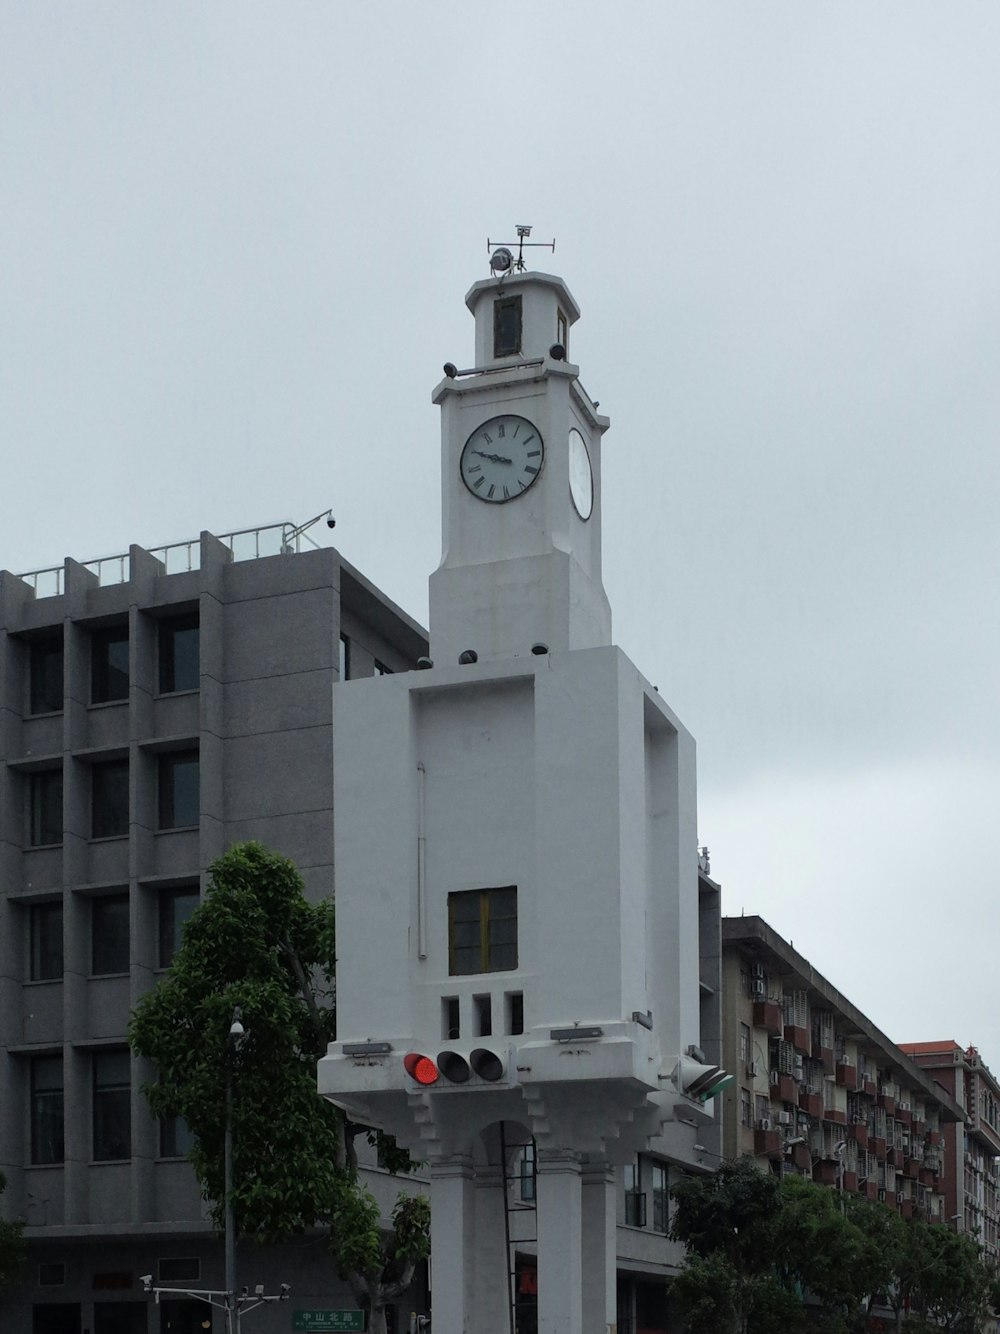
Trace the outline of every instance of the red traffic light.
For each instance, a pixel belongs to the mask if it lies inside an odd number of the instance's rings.
[[[409,1053],[403,1058],[404,1070],[418,1083],[425,1086],[435,1084],[439,1077],[438,1067],[431,1058],[419,1053]]]

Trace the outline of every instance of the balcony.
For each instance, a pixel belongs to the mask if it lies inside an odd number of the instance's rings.
[[[822,1160],[815,1163],[813,1167],[813,1180],[821,1185],[832,1186],[837,1185],[838,1167],[836,1161]]]
[[[867,1125],[862,1123],[852,1123],[848,1128],[848,1137],[859,1145],[861,1149],[868,1149],[869,1137]]]
[[[773,1002],[764,1000],[758,1000],[753,1002],[753,1026],[764,1029],[769,1035],[781,1037],[783,1032],[783,1019],[781,1006]]]
[[[833,1075],[835,1070],[835,1057],[833,1048],[814,1042],[812,1046],[811,1054],[814,1060],[818,1061],[822,1066],[824,1073],[829,1075]]]
[[[811,1037],[809,1031],[804,1027],[785,1024],[784,1029],[784,1039],[792,1044],[796,1051],[805,1056],[811,1056],[812,1050]]]
[[[847,1125],[847,1116],[846,1112],[834,1107],[824,1107],[822,1115],[824,1120],[845,1126]]]
[[[780,1130],[758,1126],[754,1131],[754,1151],[757,1156],[781,1157],[783,1152],[783,1140]]]
[[[884,1137],[876,1136],[869,1137],[869,1148],[875,1155],[878,1160],[884,1162],[887,1158],[887,1141]]]
[[[861,1090],[867,1097],[875,1097],[877,1093],[877,1086],[875,1080],[866,1076],[861,1082]]]
[[[770,1096],[772,1101],[778,1101],[785,1103],[796,1104],[798,1100],[799,1090],[797,1081],[789,1074],[779,1074],[777,1080],[773,1078],[774,1072],[772,1072],[772,1078]]]
[[[878,1098],[878,1105],[885,1110],[887,1115],[894,1117],[896,1112],[896,1101],[895,1097],[887,1093],[879,1093]]]
[[[911,1109],[900,1106],[896,1110],[895,1115],[896,1119],[905,1125],[912,1126],[912,1113]]]
[[[814,1093],[802,1088],[799,1093],[799,1107],[809,1115],[819,1119],[823,1114],[823,1097],[821,1092]]]
[[[858,1191],[859,1176],[856,1171],[849,1170],[845,1170],[842,1175],[843,1190],[854,1193]]]
[[[857,1091],[859,1082],[857,1067],[846,1063],[842,1062],[836,1065],[836,1083],[850,1091]]]
[[[791,1162],[798,1168],[804,1171],[811,1171],[812,1159],[808,1144],[802,1144],[793,1145],[791,1151]]]

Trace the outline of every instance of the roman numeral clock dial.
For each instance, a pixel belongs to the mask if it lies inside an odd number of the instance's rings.
[[[469,437],[461,454],[460,471],[464,484],[472,494],[484,502],[498,504],[515,499],[529,489],[540,473],[544,457],[544,448],[541,436],[531,422],[522,417],[508,414],[495,417],[482,424]]]

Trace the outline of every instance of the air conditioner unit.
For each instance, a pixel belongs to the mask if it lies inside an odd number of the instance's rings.
[[[766,1117],[758,1120],[757,1127],[759,1130],[766,1131],[770,1131],[772,1128],[772,1124],[771,1119]]]
[[[780,1071],[772,1069],[769,1076],[769,1081],[771,1086],[777,1086],[780,1081]]]
[[[780,1126],[791,1126],[793,1122],[793,1118],[790,1112],[783,1111],[778,1113],[777,1119]]]
[[[767,986],[766,981],[762,978],[754,978],[751,983],[751,993],[754,998],[766,998],[767,994]]]
[[[751,1061],[747,1065],[747,1074],[749,1078],[755,1078],[758,1074],[758,1067],[756,1062]]]
[[[896,1200],[897,1204],[903,1203],[906,1197],[903,1192],[896,1192]]]
[[[755,978],[765,978],[766,974],[765,969],[763,964],[756,962],[751,967],[751,976]]]
[[[803,1070],[804,1059],[801,1054],[795,1054],[793,1062],[796,1072]]]

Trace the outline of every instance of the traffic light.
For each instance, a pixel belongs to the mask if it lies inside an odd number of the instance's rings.
[[[705,1101],[714,1096],[728,1083],[734,1078],[719,1067],[701,1063],[688,1056],[680,1056],[671,1076],[678,1090],[687,1096]]]
[[[507,1054],[490,1048],[479,1047],[466,1051],[451,1048],[440,1051],[435,1058],[419,1052],[409,1052],[403,1059],[404,1070],[418,1084],[426,1087],[436,1085],[495,1084],[503,1080],[507,1071]]]

